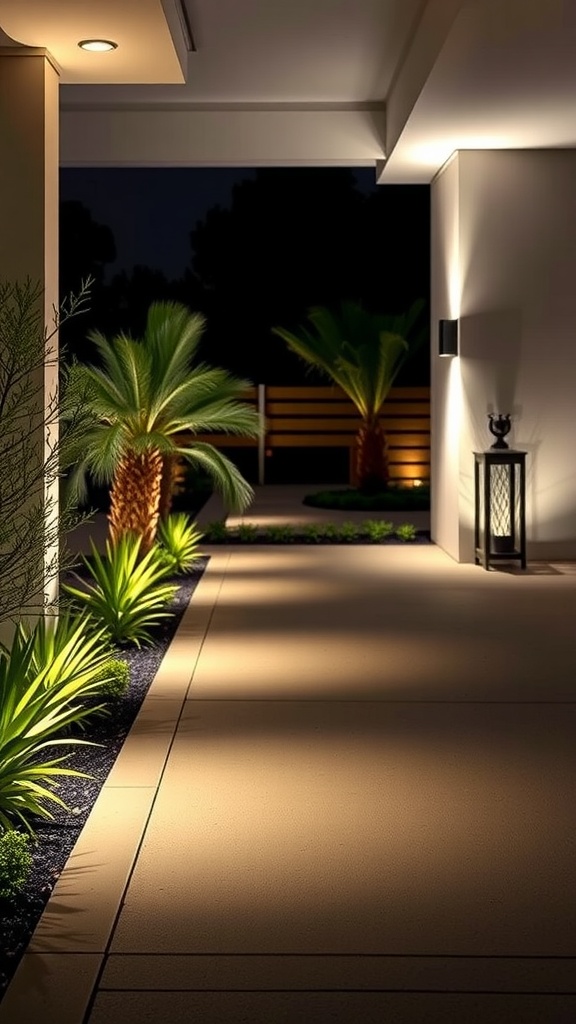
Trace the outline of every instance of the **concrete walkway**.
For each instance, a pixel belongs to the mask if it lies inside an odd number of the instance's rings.
[[[157,1024],[509,1024],[575,1024],[576,1015],[576,833],[575,566],[533,564],[525,574],[455,564],[435,546],[402,547],[217,547],[132,731],[42,917],[39,927],[0,1008],[0,1024]]]

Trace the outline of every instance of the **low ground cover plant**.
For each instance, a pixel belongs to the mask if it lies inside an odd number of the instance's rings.
[[[365,492],[361,490],[352,488],[345,488],[315,492],[305,496],[302,503],[307,506],[344,511],[370,512],[383,511],[399,511],[406,512],[422,510],[428,510],[430,506],[430,489],[427,484],[417,487],[387,487],[374,492]]]
[[[28,879],[32,865],[32,855],[29,848],[30,836],[15,829],[8,829],[0,833],[0,900],[9,900],[18,894],[24,887]]]
[[[360,523],[348,521],[339,524],[321,523],[307,523],[299,525],[277,524],[262,526],[246,523],[228,527],[225,521],[219,520],[208,524],[204,529],[204,540],[209,544],[230,543],[273,543],[277,544],[294,543],[369,543],[378,544],[386,542],[424,540],[429,537],[423,530],[420,534],[415,525],[407,523],[396,526],[391,521],[370,519]]]

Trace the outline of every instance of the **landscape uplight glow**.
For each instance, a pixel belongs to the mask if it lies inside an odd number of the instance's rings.
[[[79,47],[85,50],[93,52],[104,52],[116,49],[118,44],[110,40],[98,39],[86,39],[88,40],[83,40],[78,43]]]

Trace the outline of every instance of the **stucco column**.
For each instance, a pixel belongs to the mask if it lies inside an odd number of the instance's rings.
[[[58,305],[58,78],[57,67],[45,49],[0,46],[0,277],[1,281],[22,282],[29,278],[43,289],[41,317],[49,332],[54,328],[53,311]],[[32,603],[38,605],[42,597],[51,604],[56,598],[56,583],[48,581],[47,565],[57,552],[45,544],[43,562],[38,567],[38,599]],[[38,384],[39,404],[45,407],[54,396],[57,379],[57,367],[45,365]],[[50,495],[53,514],[58,515],[56,479],[39,491],[44,502]],[[31,441],[43,460],[48,440],[45,429],[40,427]],[[57,352],[57,336],[49,341],[53,352]]]

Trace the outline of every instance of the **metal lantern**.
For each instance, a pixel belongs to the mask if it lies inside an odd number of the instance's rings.
[[[522,568],[526,568],[525,468],[526,452],[510,449],[504,439],[510,429],[510,415],[489,416],[489,429],[497,439],[489,450],[474,453],[475,461],[475,562],[488,569],[492,562],[518,560]]]

